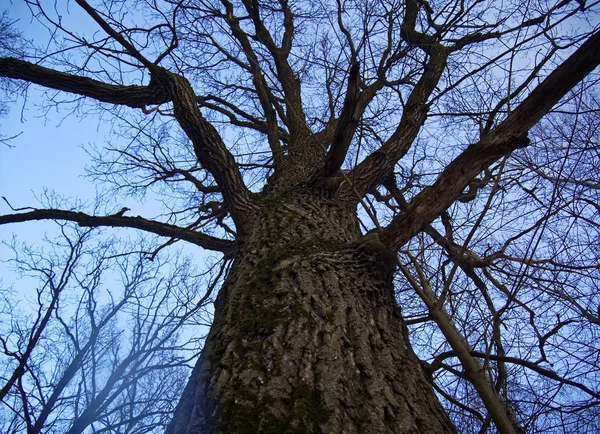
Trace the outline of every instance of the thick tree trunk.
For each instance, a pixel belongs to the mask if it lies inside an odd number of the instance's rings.
[[[265,202],[240,247],[229,277],[216,302],[215,320],[204,349],[167,432],[171,434],[220,433],[447,433],[455,430],[436,398],[410,346],[393,290],[394,256],[372,237],[362,237],[358,228],[354,209],[326,199],[300,194]]]

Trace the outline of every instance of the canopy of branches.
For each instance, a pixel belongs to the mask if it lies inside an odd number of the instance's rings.
[[[398,254],[397,298],[410,329],[412,342],[459,432],[487,432],[492,417],[443,329],[451,324],[508,412],[528,432],[595,432],[600,430],[600,113],[596,67],[600,63],[599,2],[568,1],[332,0],[307,1],[205,0],[58,1],[25,0],[34,22],[46,29],[31,40],[23,23],[13,20],[10,10],[0,18],[0,85],[4,91],[1,108],[26,101],[28,91],[39,85],[46,90],[42,108],[64,107],[74,116],[99,116],[108,120],[111,132],[105,143],[88,150],[91,158],[86,173],[102,191],[101,200],[88,207],[73,207],[53,195],[36,207],[8,195],[0,224],[50,219],[62,222],[53,255],[15,246],[12,262],[22,274],[40,278],[35,296],[19,301],[19,285],[3,288],[0,308],[1,382],[0,432],[101,432],[147,432],[164,428],[189,361],[198,353],[200,338],[182,333],[188,326],[206,322],[212,288],[221,281],[259,196],[306,186],[355,203],[365,233],[374,229],[385,246]],[[224,263],[172,259],[182,241],[220,254]],[[101,227],[136,229],[147,234],[146,242],[115,241],[125,232],[109,232]],[[135,203],[154,200],[162,206],[161,215],[139,216]],[[174,379],[168,392],[152,389],[159,367]],[[117,271],[108,281],[121,283],[106,286],[100,276]],[[122,342],[118,350],[109,350],[108,342]],[[146,281],[160,282],[151,292]],[[12,308],[29,302],[26,310]]]

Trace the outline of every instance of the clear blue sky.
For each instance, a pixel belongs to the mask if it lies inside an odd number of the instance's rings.
[[[40,205],[36,197],[41,195],[45,189],[52,189],[63,196],[87,198],[94,196],[95,187],[81,176],[88,157],[80,145],[103,141],[104,133],[97,131],[98,121],[94,119],[78,119],[72,116],[65,118],[66,112],[62,113],[52,110],[45,116],[38,106],[44,97],[42,88],[31,86],[28,92],[28,99],[10,107],[10,111],[7,117],[0,118],[0,130],[3,136],[20,135],[8,143],[10,147],[0,144],[0,196],[6,197],[14,208]],[[56,225],[49,222],[31,222],[0,226],[0,240],[7,241],[16,235],[18,242],[34,243],[40,240],[47,234],[52,237],[56,230]],[[7,5],[11,18],[19,19],[16,25],[28,39],[36,39],[45,33],[30,20],[28,11],[23,1],[15,1]],[[11,267],[6,263],[0,263],[0,285],[6,287],[16,282],[17,278],[11,271]],[[0,247],[0,261],[13,257],[11,252],[3,243]],[[13,212],[3,199],[0,203],[0,214],[7,214]],[[24,281],[19,281],[19,290],[24,286]]]

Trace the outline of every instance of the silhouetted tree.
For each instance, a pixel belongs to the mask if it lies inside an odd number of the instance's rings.
[[[189,330],[207,321],[207,306],[213,289],[221,274],[215,268],[205,275],[196,273],[189,260],[148,250],[131,249],[131,245],[121,245],[112,238],[94,239],[95,229],[70,229],[65,223],[60,225],[61,236],[52,241],[52,249],[41,250],[13,244],[14,257],[11,261],[22,280],[11,289],[2,289],[4,309],[0,312],[2,377],[5,383],[0,391],[0,398],[4,405],[0,412],[0,431],[8,433],[25,432],[29,433],[54,432],[82,433],[89,425],[93,432],[156,432],[156,426],[166,426],[188,374],[186,364],[197,355],[201,347],[201,336]],[[207,285],[206,294],[196,290],[199,285]],[[36,285],[35,291],[27,287],[28,278]]]
[[[167,433],[296,432],[401,433],[565,431],[598,429],[598,332],[599,172],[595,67],[600,63],[597,3],[564,1],[521,2],[469,1],[326,1],[188,0],[90,2],[76,0],[82,21],[71,27],[63,6],[28,0],[33,16],[52,30],[43,50],[0,58],[0,75],[27,88],[31,83],[55,90],[48,104],[75,103],[82,115],[98,107],[113,116],[117,139],[95,152],[90,175],[120,197],[158,195],[168,213],[153,219],[135,216],[136,209],[94,214],[56,208],[30,209],[0,216],[0,224],[39,220],[67,220],[85,227],[127,227],[166,237],[165,246],[180,240],[219,253],[233,263],[216,300],[213,325],[169,426]],[[80,428],[94,421],[92,416],[72,425]]]

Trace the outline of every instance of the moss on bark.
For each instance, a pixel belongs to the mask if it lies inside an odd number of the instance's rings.
[[[359,232],[353,213],[325,200],[312,202],[291,196],[284,198],[289,202],[266,206],[239,250],[231,272],[216,304],[215,321],[196,371],[197,383],[187,388],[183,400],[191,402],[192,414],[178,415],[180,421],[169,433],[436,433],[455,432],[449,422],[407,341],[401,316],[393,295],[393,266],[390,255],[372,236],[365,238]]]

